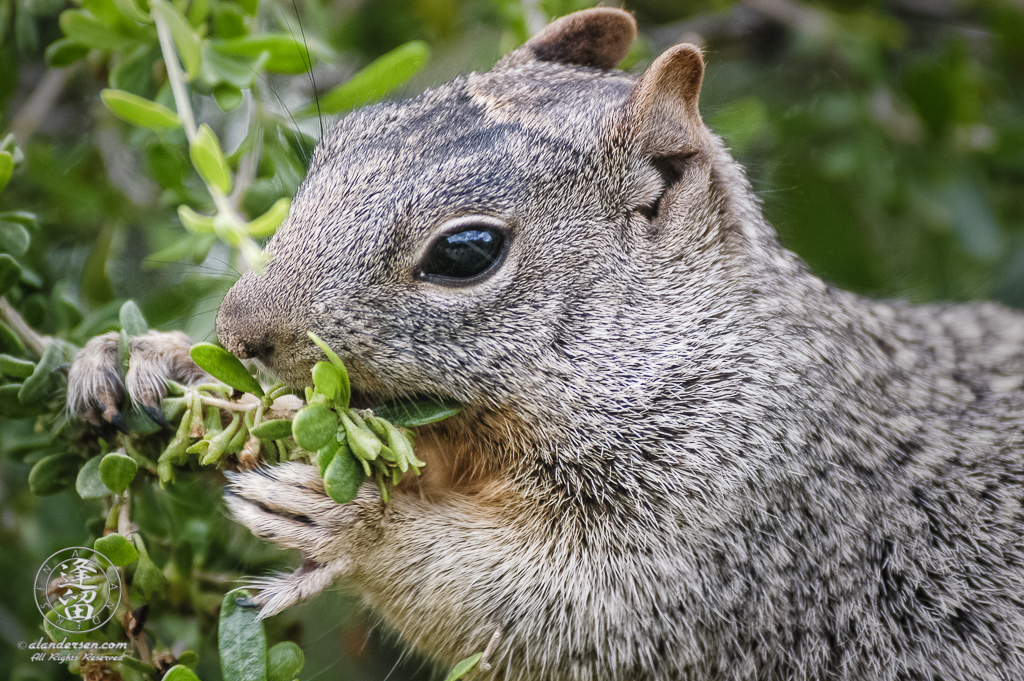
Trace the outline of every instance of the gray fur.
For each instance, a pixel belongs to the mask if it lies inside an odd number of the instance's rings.
[[[407,102],[371,106],[347,117],[323,139],[288,220],[269,245],[273,257],[264,275],[248,272],[226,296],[218,322],[222,343],[299,386],[320,354],[304,335],[313,329],[350,364],[355,387],[373,400],[423,393],[449,394],[468,405],[462,415],[419,431],[417,454],[428,462],[423,479],[407,479],[388,506],[368,486],[350,506],[331,505],[311,468],[294,464],[239,476],[228,491],[232,512],[259,535],[303,550],[308,562],[293,576],[266,580],[263,600],[273,611],[323,588],[327,576],[344,575],[406,642],[447,665],[482,649],[500,625],[492,678],[531,681],[827,679],[886,681],[1024,678],[1024,446],[1024,315],[994,304],[925,306],[869,301],[826,285],[779,244],[741,170],[718,139],[692,118],[700,76],[690,48],[676,50],[643,78],[560,62],[548,31],[544,62],[521,51],[488,74],[470,74]],[[417,279],[413,271],[434,235],[449,219],[486,215],[511,226],[509,257],[493,276],[470,288],[448,288]],[[674,148],[677,174],[662,175]]]

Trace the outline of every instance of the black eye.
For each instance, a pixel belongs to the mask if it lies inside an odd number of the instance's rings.
[[[421,274],[456,279],[468,279],[484,273],[494,265],[502,256],[506,240],[505,234],[502,230],[486,225],[473,225],[459,231],[442,236],[430,249],[421,267]]]

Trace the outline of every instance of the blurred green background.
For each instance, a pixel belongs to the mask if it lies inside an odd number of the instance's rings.
[[[843,287],[874,296],[926,301],[992,298],[1024,307],[1024,3],[1019,0],[743,0],[637,0],[626,5],[639,19],[642,35],[624,66],[638,72],[663,49],[684,39],[703,45],[708,65],[701,105],[706,120],[727,141],[749,175],[784,243],[807,260],[815,272]],[[183,233],[175,206],[209,202],[176,141],[126,127],[100,105],[98,93],[112,81],[158,98],[165,76],[150,58],[129,63],[91,54],[60,70],[48,67],[43,50],[62,35],[57,15],[80,4],[61,0],[0,0],[0,137],[11,131],[26,157],[0,198],[0,211],[31,210],[40,217],[25,261],[35,278],[14,301],[29,323],[47,333],[65,333],[77,343],[114,326],[121,301],[136,298],[154,327],[185,330],[196,340],[211,339],[213,315],[224,292],[236,276],[234,254],[224,246]],[[280,126],[259,140],[264,155],[242,204],[251,217],[296,189],[321,120],[292,117],[314,94],[341,83],[369,61],[411,40],[425,40],[431,51],[425,66],[401,91],[409,95],[465,71],[486,69],[551,18],[594,4],[569,0],[261,0],[259,19],[289,29],[319,55],[311,76],[262,72],[258,114]],[[0,432],[0,572],[10,577],[0,580],[0,678],[63,678],[68,672],[55,664],[26,664],[16,642],[38,638],[38,616],[25,589],[38,565],[54,550],[91,541],[83,523],[96,509],[66,494],[40,498],[25,492],[28,466],[13,456],[13,433]],[[308,657],[303,679],[395,680],[430,677],[430,667],[401,649],[350,597],[332,593],[273,620],[272,638],[300,641]],[[196,482],[153,503],[166,515],[139,519],[154,536],[187,536],[210,581],[239,570],[251,574],[288,564],[225,521],[217,488]],[[229,154],[244,142],[254,115],[218,111],[212,97],[196,96],[197,114],[217,128]],[[211,624],[180,595],[170,594],[178,610],[163,620],[163,636],[196,646]],[[234,0],[208,0],[217,11],[212,31],[230,35]],[[216,661],[201,668],[203,679],[217,679]]]

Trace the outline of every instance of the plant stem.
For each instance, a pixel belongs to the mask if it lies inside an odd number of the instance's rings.
[[[175,47],[170,29],[160,12],[152,11],[151,17],[155,24],[162,55],[178,114],[190,146],[194,143],[198,134],[198,128],[187,88],[185,75]],[[241,200],[241,194],[237,195],[234,202],[219,188],[206,184],[208,192],[213,200],[219,214],[226,216],[239,232],[244,241],[237,250],[243,269],[253,264],[253,254],[260,250],[253,244],[251,249],[244,242],[253,240],[243,231],[246,220],[239,211],[237,202]],[[167,0],[151,0],[151,5],[155,6]]]
[[[0,320],[7,324],[23,343],[37,355],[41,356],[47,347],[53,342],[53,337],[43,336],[35,332],[5,297],[0,296]]]

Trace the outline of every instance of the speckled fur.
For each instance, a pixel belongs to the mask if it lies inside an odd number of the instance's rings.
[[[775,680],[951,681],[1024,678],[1024,315],[993,304],[912,307],[898,302],[872,302],[828,286],[778,243],[741,169],[695,114],[701,64],[694,48],[678,48],[653,65],[642,79],[605,68],[614,61],[600,50],[558,50],[566,23],[542,33],[543,51],[527,45],[487,74],[470,74],[409,101],[368,107],[347,117],[323,139],[288,220],[269,245],[274,257],[264,274],[247,273],[227,296],[218,319],[221,342],[296,384],[305,384],[318,352],[304,334],[313,329],[347,360],[357,389],[383,397],[443,392],[468,405],[462,415],[421,431],[417,450],[429,465],[385,506],[370,486],[348,507],[329,503],[312,467],[293,464],[242,475],[229,488],[229,506],[257,535],[303,550],[308,561],[294,576],[264,581],[274,611],[343,575],[405,641],[446,665],[484,648],[498,626],[504,632],[492,656],[491,678],[534,681]],[[499,218],[512,230],[510,253],[495,275],[467,288],[445,288],[414,277],[415,266],[445,221],[474,213]],[[578,36],[632,31],[628,14],[604,10],[573,16]],[[602,67],[564,63],[560,54]]]

